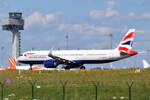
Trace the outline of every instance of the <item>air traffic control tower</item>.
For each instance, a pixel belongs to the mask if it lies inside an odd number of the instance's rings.
[[[20,39],[20,34],[19,30],[24,30],[24,20],[22,18],[22,13],[18,12],[10,12],[9,14],[9,18],[6,24],[4,25],[2,25],[2,29],[8,31],[12,32],[13,37],[12,38],[12,57],[15,59],[17,59],[20,55],[21,44],[20,46],[21,39],[20,41],[21,37]]]

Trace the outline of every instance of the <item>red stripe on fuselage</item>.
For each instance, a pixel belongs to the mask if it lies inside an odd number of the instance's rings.
[[[36,53],[34,53],[25,53],[25,55],[32,55]]]

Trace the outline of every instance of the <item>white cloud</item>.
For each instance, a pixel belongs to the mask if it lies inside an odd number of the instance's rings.
[[[150,19],[150,13],[146,13],[142,15],[143,18]]]
[[[113,0],[108,0],[107,3],[107,8],[103,10],[96,10],[96,9],[91,11],[89,14],[90,18],[93,19],[101,19],[106,18],[110,18],[114,17],[112,18],[116,20],[114,21],[121,20],[126,20],[130,19],[133,20],[137,20],[150,19],[150,13],[136,14],[138,13],[132,12],[132,11],[127,14],[123,15],[124,14],[119,13],[119,11],[114,8],[116,4]]]
[[[87,25],[77,24],[73,24],[75,25],[72,25],[71,29],[75,31],[81,32],[87,29]]]
[[[57,37],[50,35],[52,36],[48,36],[46,39],[47,42],[52,41],[58,40],[55,38]]]
[[[129,18],[127,19],[132,18],[140,20],[146,19],[150,19],[150,13],[146,13],[140,14],[140,15],[133,12],[129,12],[131,13],[128,13],[128,16],[124,16],[124,18]]]
[[[111,9],[107,9],[106,13],[105,14],[106,17],[111,17],[119,15],[118,11],[116,10]]]
[[[100,27],[95,27],[95,31],[100,32],[98,33],[109,34],[111,32],[111,28],[110,27],[102,26],[98,26]]]
[[[129,13],[128,14],[129,17],[134,17],[135,15],[135,13],[133,12],[131,12]]]
[[[115,7],[115,2],[113,1],[108,1],[107,4],[107,8],[104,10],[94,10],[90,12],[89,16],[93,19],[97,19],[106,18],[113,17],[119,15],[119,12],[118,11],[113,9],[114,5]]]
[[[98,10],[94,10],[90,12],[89,16],[94,19],[100,19],[105,17],[104,12],[105,11]]]
[[[79,34],[87,34],[85,35],[89,34],[87,35],[101,34],[106,34],[110,33],[112,29],[110,27],[102,26],[98,26],[86,24],[60,24],[59,28],[57,28],[61,31],[67,31],[65,30],[69,31],[73,31]]]
[[[107,9],[106,11],[98,10],[94,10],[90,12],[89,16],[93,19],[97,19],[106,18],[113,17],[119,15],[118,11],[111,9]]]
[[[108,6],[107,4],[108,8],[108,9],[112,9],[115,5],[116,3],[114,1],[110,0],[107,2]]]
[[[58,28],[60,31],[64,31],[67,30],[70,25],[68,24],[60,24]]]
[[[150,19],[150,13],[144,13],[139,15],[133,12],[132,12],[128,13],[128,14],[127,18],[131,18],[131,17],[135,19]]]
[[[52,13],[45,15],[43,15],[39,12],[35,12],[26,18],[25,19],[25,26],[28,27],[32,26],[33,25],[47,25],[47,24],[56,20],[59,14],[60,13]]]

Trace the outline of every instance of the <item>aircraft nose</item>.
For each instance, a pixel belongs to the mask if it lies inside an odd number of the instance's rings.
[[[17,61],[20,61],[25,57],[21,56],[17,58]]]

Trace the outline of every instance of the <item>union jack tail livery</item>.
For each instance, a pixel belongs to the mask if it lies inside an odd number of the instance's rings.
[[[132,50],[131,51],[134,38],[135,30],[136,29],[129,29],[129,30],[123,38],[117,48],[117,50],[121,51],[122,52],[126,53],[130,55],[135,55],[138,53],[136,51]]]

